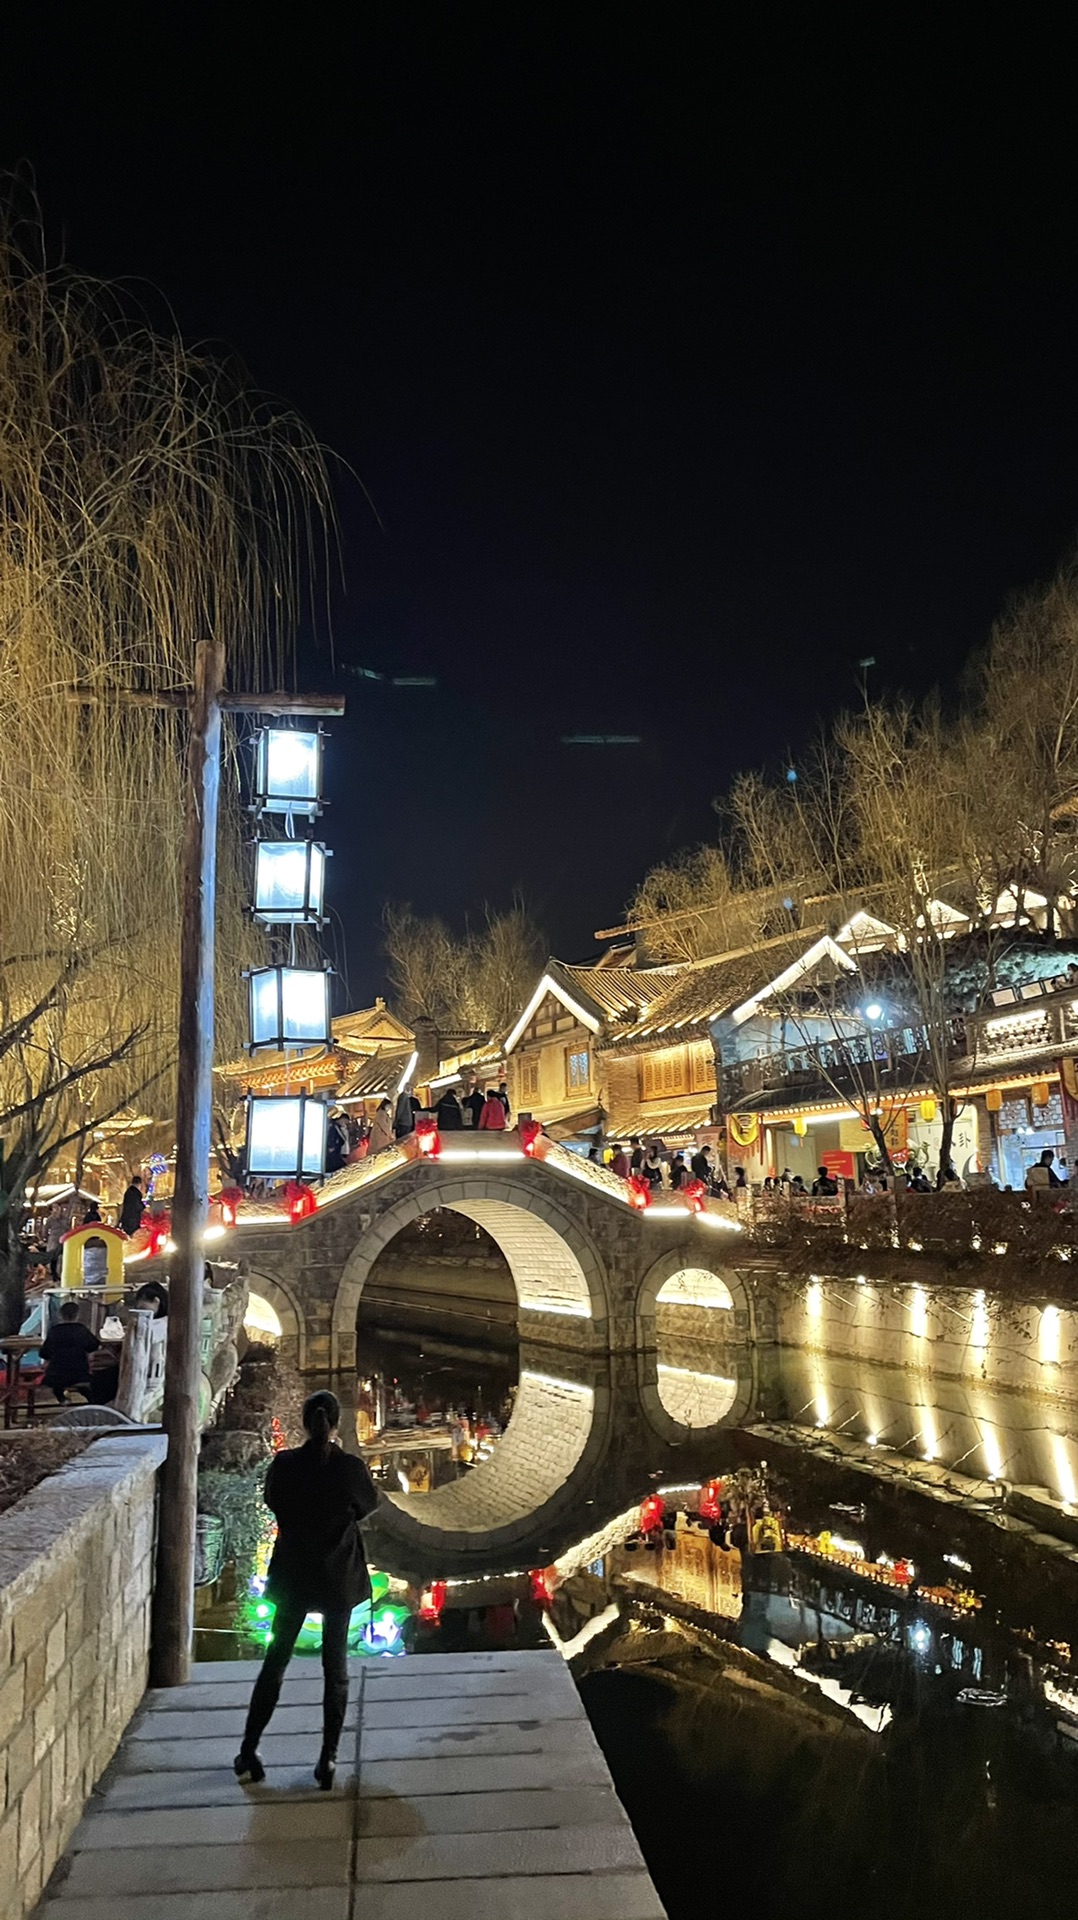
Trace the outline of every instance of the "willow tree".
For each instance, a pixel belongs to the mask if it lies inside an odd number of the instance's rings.
[[[327,522],[328,489],[322,452],[297,417],[252,392],[239,369],[193,351],[149,321],[119,290],[48,264],[36,231],[25,249],[8,221],[0,231],[0,1140],[0,1312],[8,1322],[18,1305],[18,1238],[27,1194],[58,1160],[134,1109],[166,1121],[172,1110],[177,980],[178,872],[183,796],[183,713],[151,702],[190,685],[195,644],[203,636],[224,639],[234,685],[279,684],[289,664],[305,571]],[[239,811],[226,807],[222,829],[219,986],[222,1044],[237,1039],[240,955],[253,949],[243,925]]]

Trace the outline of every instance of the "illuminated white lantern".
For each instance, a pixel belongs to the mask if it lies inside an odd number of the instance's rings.
[[[263,728],[257,736],[253,805],[257,811],[287,815],[305,815],[312,820],[321,810],[322,788],[322,736],[320,728],[308,731],[285,728]]]
[[[303,1094],[278,1096],[247,1096],[246,1170],[249,1176],[299,1180],[321,1176],[325,1169],[327,1107],[322,1100]]]
[[[250,1023],[249,1049],[328,1046],[330,1039],[329,974],[327,970],[272,965],[248,972]]]
[[[320,842],[283,840],[257,842],[254,915],[267,924],[322,923],[326,850]]]

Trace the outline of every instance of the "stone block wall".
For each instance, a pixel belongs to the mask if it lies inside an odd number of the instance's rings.
[[[73,1833],[94,1784],[108,1764],[146,1686],[150,1632],[156,1480],[166,1443],[160,1434],[132,1433],[100,1438],[0,1517],[0,1907],[7,1920],[21,1920],[33,1910],[45,1883]]]

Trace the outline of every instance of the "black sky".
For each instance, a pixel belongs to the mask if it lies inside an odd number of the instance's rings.
[[[954,677],[1008,595],[1054,568],[1078,524],[1078,172],[1065,50],[1025,28],[991,41],[986,26],[849,10],[630,8],[480,8],[234,9],[112,14],[52,7],[31,25],[6,24],[3,166],[33,165],[52,243],[89,272],[145,278],[165,292],[186,335],[227,341],[261,384],[297,405],[369,489],[381,526],[347,475],[338,488],[346,591],[334,594],[336,675],[326,649],[305,652],[303,676],[353,696],[331,747],[333,894],[344,923],[352,1004],[379,988],[378,908],[390,896],[459,920],[522,889],[563,957],[584,957],[596,926],[613,924],[644,867],[714,828],[710,802],[739,767],[774,759],[853,693],[858,658],[875,654],[879,681],[919,690]],[[361,685],[345,668],[438,676],[436,692]],[[561,734],[640,733],[640,748],[565,749]]]

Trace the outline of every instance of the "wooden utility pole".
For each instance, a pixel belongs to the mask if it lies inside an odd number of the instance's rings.
[[[188,744],[182,872],[175,1168],[172,1226],[175,1251],[171,1258],[163,1417],[169,1444],[161,1481],[152,1645],[152,1678],[157,1686],[181,1685],[188,1677],[193,1627],[197,1473],[200,1433],[201,1335],[205,1232],[208,1216],[214,1034],[214,957],[217,823],[220,780],[221,704],[225,663],[224,643],[198,642]]]
[[[197,643],[193,691],[130,697],[140,704],[186,706],[190,713],[182,858],[175,1182],[172,1215],[173,1252],[169,1272],[169,1305],[163,1416],[169,1446],[161,1479],[151,1661],[154,1685],[181,1685],[188,1677],[193,1632],[197,1475],[201,1428],[200,1387],[205,1228],[208,1215],[214,1037],[214,969],[217,829],[220,776],[221,715],[225,711],[278,715],[339,715],[345,708],[340,696],[224,693],[225,653],[223,642]],[[72,688],[69,698],[87,698],[84,690]]]

